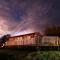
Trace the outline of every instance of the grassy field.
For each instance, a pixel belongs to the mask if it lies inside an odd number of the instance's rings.
[[[24,50],[26,51],[22,50],[24,51],[17,49],[19,50],[7,49],[0,49],[0,60],[60,60],[60,51],[30,51]]]

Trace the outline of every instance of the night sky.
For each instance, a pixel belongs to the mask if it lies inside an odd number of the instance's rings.
[[[0,0],[0,37],[2,35],[9,34],[14,35],[23,34],[35,32],[41,32],[39,33],[44,34],[44,32],[47,26],[53,25],[60,26],[60,0]]]

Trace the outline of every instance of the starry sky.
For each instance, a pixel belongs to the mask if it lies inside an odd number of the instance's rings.
[[[23,34],[35,32],[41,32],[39,33],[44,34],[46,27],[52,25],[60,26],[60,0],[0,0],[0,37],[2,35],[9,34],[14,35]]]

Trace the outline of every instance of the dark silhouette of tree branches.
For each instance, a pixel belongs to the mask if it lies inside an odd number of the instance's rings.
[[[11,35],[9,34],[5,35],[0,38],[0,48],[8,39],[9,41],[9,39]]]

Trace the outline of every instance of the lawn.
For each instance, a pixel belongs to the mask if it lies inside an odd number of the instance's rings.
[[[0,60],[60,60],[60,51],[26,51],[28,50],[24,51],[17,50],[7,49],[0,49]]]

